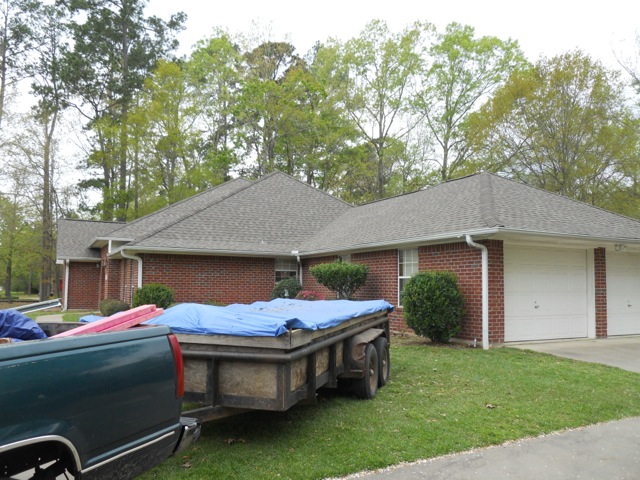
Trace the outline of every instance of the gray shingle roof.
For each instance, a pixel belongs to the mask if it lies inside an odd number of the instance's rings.
[[[106,222],[67,219],[58,219],[57,248],[57,259],[64,259],[87,260],[96,260],[100,259],[100,250],[89,248],[95,238],[101,236],[106,236],[112,231],[121,227],[124,224],[120,222]]]
[[[638,220],[627,217],[555,194],[489,174],[483,174],[491,179],[496,214],[505,228],[516,230],[599,239],[640,240],[640,224]]]
[[[224,183],[209,189],[126,224],[120,228],[111,232],[111,236],[122,238],[129,238],[133,240],[147,236],[165,228],[199,211],[210,207],[223,200],[237,191],[251,184],[251,182],[245,179],[239,178]]]
[[[467,233],[487,232],[496,230],[571,236],[588,238],[640,240],[640,222],[555,194],[524,185],[489,173],[484,173],[454,180],[416,192],[368,204],[348,211],[301,247],[301,251],[308,253],[351,250],[455,237]]]
[[[303,254],[328,253],[450,239],[467,233],[476,234],[502,232],[576,237],[596,241],[600,239],[640,242],[640,222],[579,202],[487,173],[474,175],[451,181],[413,193],[354,207],[282,173],[276,172],[256,181],[234,180],[125,225],[102,222],[59,221],[58,258],[98,258],[98,251],[87,248],[96,237],[131,240],[124,248],[139,251],[219,253],[274,256],[290,254],[293,249]]]
[[[202,209],[192,215],[146,237],[131,243],[127,248],[138,249],[226,252],[269,255],[288,255],[329,223],[353,207],[346,203],[280,172],[275,172],[238,190],[211,208]]]

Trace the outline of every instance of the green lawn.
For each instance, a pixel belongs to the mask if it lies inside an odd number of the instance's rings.
[[[631,416],[640,416],[640,375],[610,367],[584,363],[516,349],[496,348],[489,350],[433,346],[420,340],[408,341],[392,345],[392,381],[370,401],[329,394],[321,396],[317,405],[295,407],[284,413],[254,412],[203,425],[202,436],[195,447],[167,461],[141,478],[147,479],[321,479],[501,443],[510,440]]]

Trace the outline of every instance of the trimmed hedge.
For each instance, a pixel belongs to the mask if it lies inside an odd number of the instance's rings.
[[[118,312],[123,311],[129,310],[130,308],[128,304],[122,301],[115,299],[106,299],[101,301],[99,305],[99,309],[102,315],[106,317],[110,316]]]
[[[416,334],[430,338],[433,342],[442,343],[447,342],[458,334],[461,328],[461,324],[464,314],[464,300],[458,286],[457,277],[453,272],[433,271],[420,272],[409,279],[405,285],[401,295],[401,300],[404,313],[404,318],[408,326],[414,330]]]
[[[134,294],[132,304],[133,307],[144,305],[155,304],[157,308],[167,309],[173,302],[174,298],[173,291],[168,287],[164,285],[156,283],[150,283],[138,289]]]
[[[343,262],[338,261],[333,263],[320,264],[310,268],[310,272],[319,283],[337,294],[338,298],[351,299],[356,290],[357,290],[365,284],[368,272],[368,267],[363,264]]]

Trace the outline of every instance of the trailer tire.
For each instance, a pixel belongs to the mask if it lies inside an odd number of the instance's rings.
[[[379,372],[378,387],[383,387],[388,383],[390,376],[390,352],[389,343],[386,338],[381,336],[376,339],[374,344],[377,352],[379,366],[378,369]]]
[[[363,377],[355,383],[355,392],[356,396],[362,399],[373,399],[377,392],[379,377],[379,362],[376,348],[373,343],[368,343],[365,348],[365,358],[363,372]]]

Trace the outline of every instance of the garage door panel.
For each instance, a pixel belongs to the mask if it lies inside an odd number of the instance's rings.
[[[567,250],[537,247],[519,247],[505,244],[504,251],[505,293],[505,341],[520,341],[586,337],[588,333],[587,256],[585,250]]]
[[[625,335],[640,334],[640,254],[636,253],[607,251],[606,259],[607,273],[607,334],[612,336],[619,335]]]

